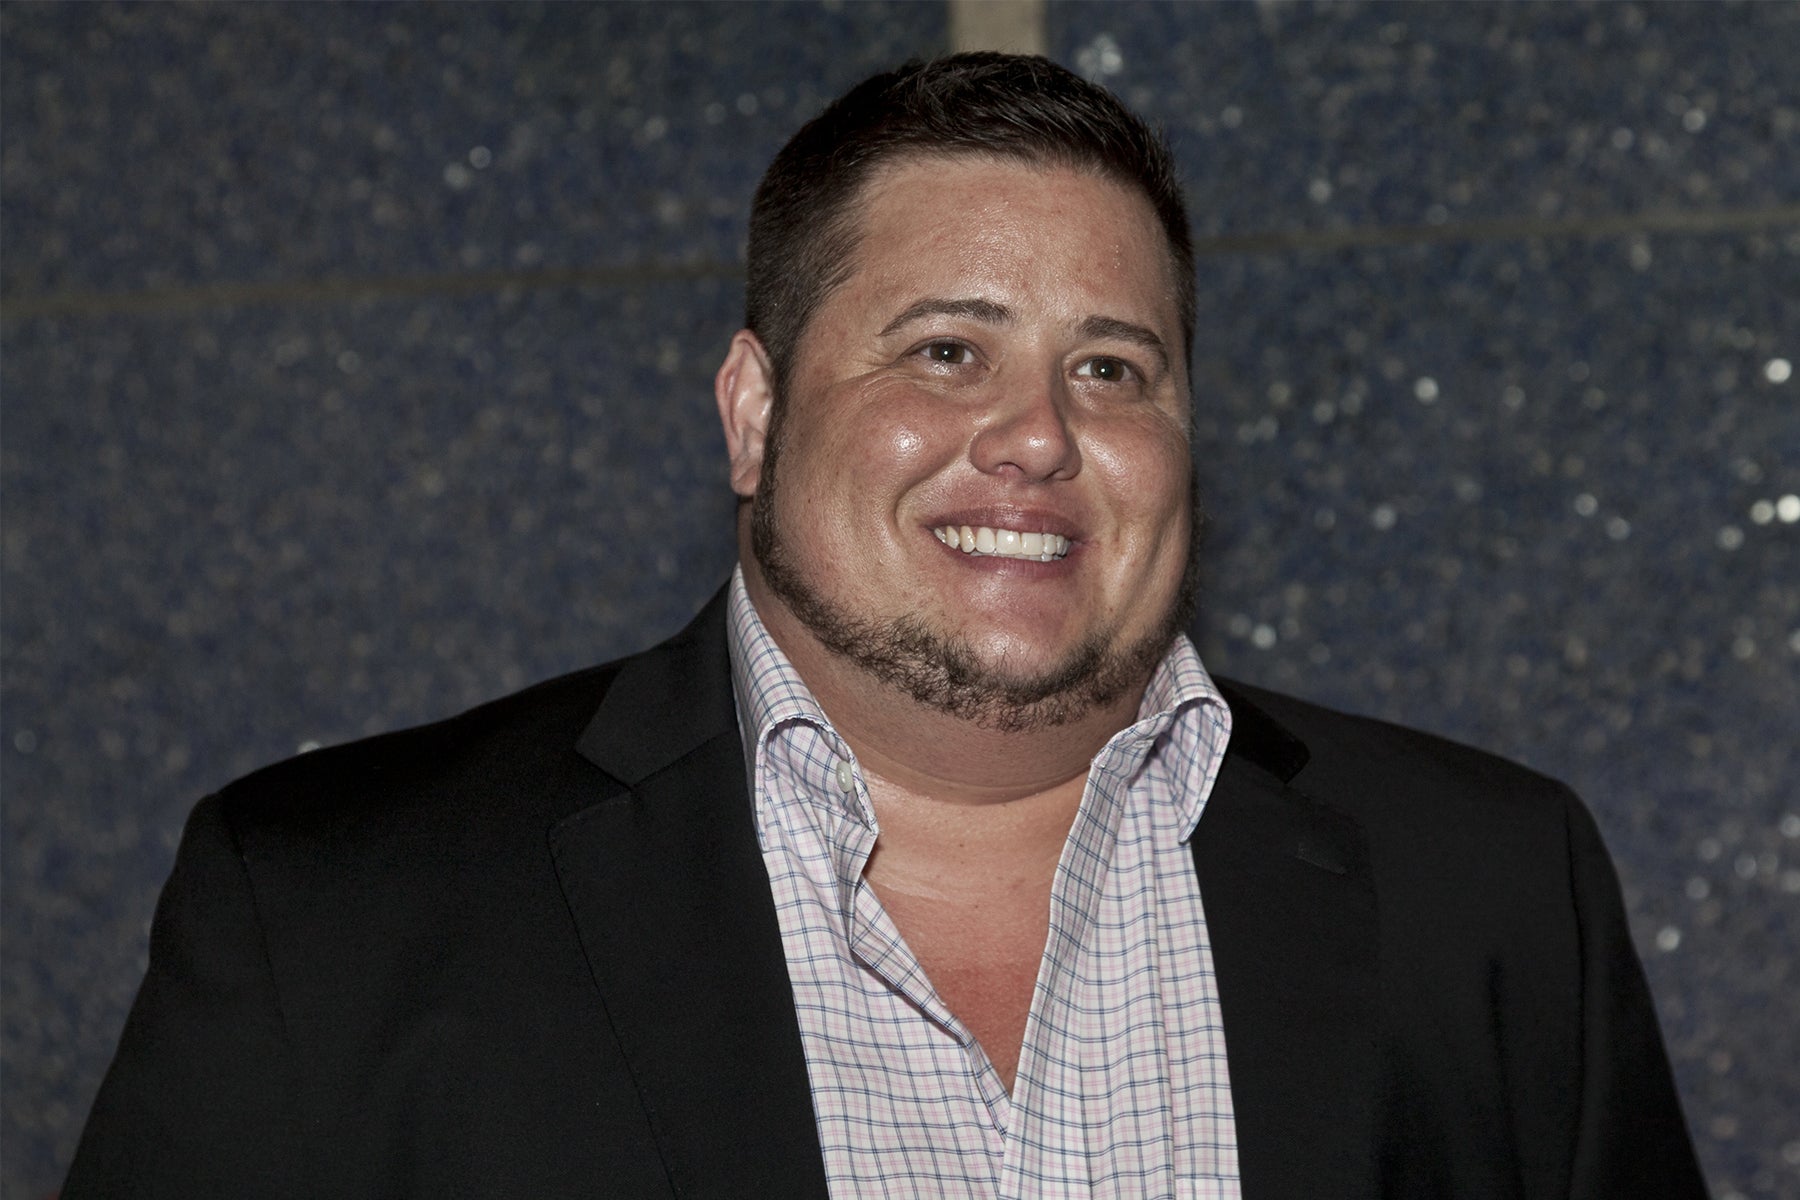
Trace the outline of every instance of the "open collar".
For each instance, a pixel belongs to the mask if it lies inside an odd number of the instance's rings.
[[[550,846],[607,1014],[636,1078],[673,1183],[682,1195],[827,1195],[805,1062],[777,921],[756,840],[730,678],[722,591],[675,640],[626,661],[576,749],[611,777],[597,803],[553,828]],[[1366,846],[1356,822],[1305,794],[1306,746],[1228,681],[1218,681],[1233,714],[1231,745],[1193,842],[1225,1023],[1240,1164],[1246,1195],[1374,1196],[1376,902]]]

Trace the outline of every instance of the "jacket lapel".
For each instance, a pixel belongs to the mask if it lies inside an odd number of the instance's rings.
[[[1306,748],[1234,689],[1223,687],[1234,716],[1230,747],[1193,842],[1225,1027],[1241,1176],[1245,1197],[1326,1196],[1347,1200],[1375,1195],[1376,1013],[1377,932],[1374,887],[1362,831],[1353,820],[1305,796],[1289,783],[1306,763]]]
[[[635,1078],[674,1190],[684,1197],[767,1195],[825,1198],[826,1188],[803,1051],[773,903],[756,839],[734,709],[720,596],[674,642],[626,662],[577,748],[618,782],[617,792],[557,825],[550,835],[557,871],[616,1037]]]

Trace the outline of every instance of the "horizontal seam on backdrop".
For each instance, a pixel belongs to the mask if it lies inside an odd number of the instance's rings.
[[[609,267],[517,270],[274,281],[221,282],[118,292],[87,290],[0,296],[0,321],[10,322],[47,317],[87,317],[174,312],[292,302],[305,303],[599,287],[628,287],[697,280],[742,278],[743,264],[713,261],[688,264],[648,263]],[[1541,239],[1603,239],[1642,234],[1702,235],[1749,232],[1800,224],[1800,204],[1755,209],[1649,212],[1555,219],[1510,218],[1439,224],[1280,231],[1198,237],[1193,245],[1197,257]]]

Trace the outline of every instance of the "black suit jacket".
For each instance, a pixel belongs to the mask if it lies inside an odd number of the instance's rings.
[[[642,655],[559,679],[438,724],[306,755],[242,779],[196,807],[153,925],[150,967],[80,1145],[64,1197],[824,1197],[825,1189],[804,1058],[766,873],[756,846],[719,599],[677,638]],[[1222,682],[1236,722],[1227,757],[1194,843],[1221,996],[1245,1197],[1694,1197],[1704,1195],[1610,864],[1589,816],[1565,788],[1519,767],[1439,739]]]

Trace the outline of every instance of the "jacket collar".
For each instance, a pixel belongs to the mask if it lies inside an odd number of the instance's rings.
[[[718,734],[737,727],[726,635],[727,590],[721,587],[684,629],[666,643],[622,661],[617,679],[576,743],[579,752],[621,782],[632,786],[688,754]],[[1284,783],[1294,778],[1309,760],[1308,747],[1278,721],[1253,703],[1240,685],[1214,677],[1234,716],[1228,758],[1256,767]]]
[[[1355,1200],[1376,1195],[1377,1003],[1377,921],[1373,876],[1363,831],[1352,818],[1308,796],[1302,788],[1309,752],[1303,743],[1260,708],[1236,684],[1220,683],[1233,712],[1233,737],[1193,843],[1225,1029],[1242,1185],[1246,1195],[1316,1195]]]
[[[625,785],[634,786],[699,749],[720,733],[737,730],[735,706],[729,680],[730,666],[725,632],[726,592],[721,588],[682,631],[663,644],[624,660],[613,684],[577,742],[577,751]]]

